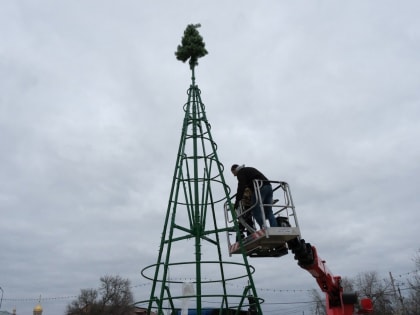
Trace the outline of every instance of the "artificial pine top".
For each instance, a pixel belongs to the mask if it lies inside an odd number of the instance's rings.
[[[198,24],[189,24],[184,32],[184,35],[182,39],[182,45],[178,45],[177,50],[175,53],[177,59],[185,62],[189,59],[190,68],[193,69],[198,63],[198,59],[208,54],[207,50],[205,48],[205,44],[202,37],[199,33],[197,29],[202,25]]]

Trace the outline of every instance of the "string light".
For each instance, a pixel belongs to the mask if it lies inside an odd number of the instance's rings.
[[[266,288],[257,288],[257,290],[262,292],[285,293],[292,293],[311,292],[313,289],[288,289]],[[77,295],[67,295],[69,296],[49,297],[43,297],[41,301],[65,300],[74,299],[78,297]],[[38,301],[40,298],[3,298],[3,301],[18,302],[29,302]],[[419,270],[413,270],[408,272],[394,276],[400,278],[408,276],[419,273]],[[172,278],[169,280],[174,281],[193,282],[196,280],[192,278]],[[136,288],[148,286],[152,284],[149,282],[147,283],[141,283],[131,286],[131,288]],[[243,286],[237,285],[230,283],[226,284],[232,286],[239,288],[243,288]],[[408,290],[408,287],[402,287],[401,290]],[[203,278],[207,281],[211,281],[211,279]],[[387,280],[384,277],[383,281]],[[303,303],[302,301],[298,303]]]

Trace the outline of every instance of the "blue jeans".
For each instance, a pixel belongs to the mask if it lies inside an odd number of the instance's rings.
[[[270,185],[265,185],[260,188],[260,192],[262,204],[272,204],[273,200],[273,195],[272,186]],[[269,221],[270,225],[270,227],[277,227],[278,225],[272,210],[272,206],[264,206],[264,210],[265,218]],[[252,213],[255,219],[260,227],[261,229],[263,226],[263,221],[261,208],[259,203],[252,209]],[[255,204],[256,200],[255,192],[252,196],[252,203]]]

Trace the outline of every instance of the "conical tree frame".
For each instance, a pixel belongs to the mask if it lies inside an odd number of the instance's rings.
[[[149,300],[137,302],[137,304],[147,304],[147,314],[170,315],[181,314],[181,309],[194,309],[197,315],[208,314],[207,309],[218,310],[217,314],[243,314],[247,309],[252,309],[254,314],[262,314],[261,307],[262,299],[258,298],[252,275],[255,270],[248,262],[248,258],[240,241],[242,249],[242,261],[223,260],[222,251],[228,253],[226,241],[227,233],[239,234],[239,228],[230,198],[231,191],[223,176],[224,168],[217,155],[217,146],[211,135],[211,127],[206,115],[205,107],[201,99],[201,92],[195,82],[195,65],[191,65],[192,81],[187,93],[188,99],[183,108],[185,113],[170,194],[161,239],[157,263],[144,268],[141,273],[146,278],[153,281]],[[224,212],[226,204],[234,220],[226,225]]]

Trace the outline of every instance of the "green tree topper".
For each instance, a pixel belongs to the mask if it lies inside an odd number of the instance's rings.
[[[207,50],[205,48],[205,44],[202,37],[199,33],[197,29],[202,25],[198,24],[189,24],[184,32],[184,35],[181,42],[181,45],[178,45],[177,50],[175,53],[177,59],[185,63],[189,59],[190,68],[193,69],[198,63],[198,59],[208,54]]]

